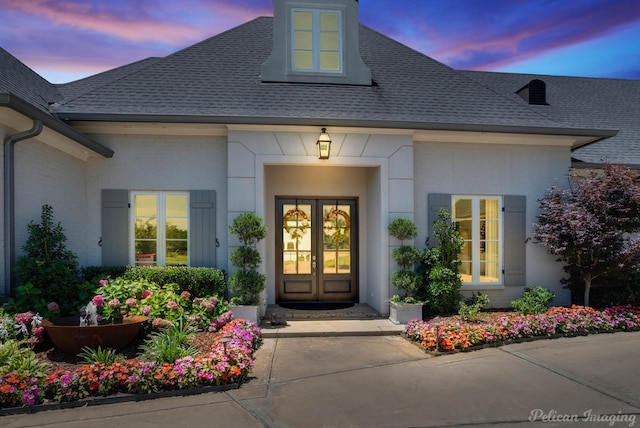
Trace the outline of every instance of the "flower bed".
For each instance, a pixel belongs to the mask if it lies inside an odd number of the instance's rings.
[[[73,401],[89,397],[109,396],[120,393],[150,393],[215,385],[225,385],[239,382],[250,373],[254,365],[253,353],[261,344],[261,331],[255,324],[240,320],[233,320],[222,327],[208,354],[187,357],[177,360],[172,364],[159,364],[155,362],[133,359],[108,365],[100,364],[83,365],[74,370],[57,370],[46,375],[19,375],[14,372],[0,374],[0,408],[31,406],[44,403]]]
[[[416,343],[427,351],[435,354],[459,350],[468,350],[487,345],[499,345],[522,339],[531,339],[564,336],[572,336],[603,332],[640,330],[640,307],[622,306],[596,310],[592,308],[574,305],[570,308],[560,307],[553,307],[543,314],[537,315],[506,315],[498,318],[496,322],[480,324],[455,322],[426,322],[419,320],[414,320],[409,323],[403,333],[406,338]]]

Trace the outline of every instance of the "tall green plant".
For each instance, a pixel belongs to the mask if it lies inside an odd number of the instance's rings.
[[[236,248],[231,252],[230,257],[231,262],[238,269],[229,277],[229,289],[235,296],[230,300],[234,304],[254,305],[259,303],[259,294],[264,290],[266,281],[266,276],[256,271],[262,260],[258,251],[255,247],[258,242],[266,237],[267,231],[266,226],[262,223],[262,219],[254,213],[249,212],[238,215],[229,227],[229,231],[237,236],[242,246]]]
[[[454,312],[458,309],[462,296],[459,290],[462,285],[462,281],[459,272],[459,264],[458,257],[465,242],[459,232],[459,223],[451,221],[451,216],[449,211],[445,209],[440,209],[437,214],[438,218],[433,224],[434,234],[438,241],[436,247],[424,249],[417,271],[421,279],[417,293],[417,297],[425,301],[429,312],[446,313]]]
[[[420,250],[412,246],[404,244],[404,241],[415,238],[418,234],[417,227],[413,221],[403,218],[397,218],[390,223],[388,227],[388,231],[390,235],[401,241],[401,245],[393,250],[392,256],[400,269],[393,272],[391,278],[391,284],[397,289],[402,290],[406,297],[413,296],[418,288],[420,279],[417,273],[413,271],[413,266],[420,260]]]
[[[17,283],[16,302],[26,301],[25,296],[20,295],[23,291],[29,293],[31,297],[38,295],[36,307],[16,308],[20,310],[30,310],[45,311],[47,302],[56,301],[64,314],[72,311],[77,303],[77,292],[76,285],[79,281],[77,257],[74,253],[66,248],[66,237],[63,228],[59,222],[55,223],[53,217],[53,207],[43,204],[40,223],[31,222],[27,225],[29,234],[23,249],[25,254],[17,259],[16,264]],[[44,308],[37,307],[44,304]]]

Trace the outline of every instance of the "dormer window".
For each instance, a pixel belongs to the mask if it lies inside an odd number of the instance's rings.
[[[327,72],[342,73],[342,14],[338,11],[333,11],[302,9],[291,9],[292,26],[292,40],[291,67],[293,71]]]
[[[261,79],[264,83],[273,82],[357,85],[372,85],[371,72],[360,56],[359,43],[358,0],[332,0],[330,4],[312,0],[274,0],[273,37],[273,45],[271,55],[261,66]]]

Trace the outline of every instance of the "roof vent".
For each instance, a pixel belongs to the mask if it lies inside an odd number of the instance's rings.
[[[546,101],[546,85],[544,81],[537,79],[533,79],[529,83],[515,93],[525,100],[528,104],[533,105],[548,105]]]

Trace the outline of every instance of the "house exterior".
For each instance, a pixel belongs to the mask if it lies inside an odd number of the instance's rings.
[[[593,168],[606,161],[640,165],[640,81],[456,71],[359,23],[357,0],[336,0],[328,4],[307,0],[274,0],[274,17],[261,17],[163,58],[151,58],[64,85],[52,85],[0,48],[0,133],[4,141],[0,293],[8,296],[12,282],[12,267],[26,239],[28,221],[38,220],[43,203],[51,205],[82,265],[171,265],[214,266],[230,272],[229,252],[240,243],[227,230],[232,218],[248,210],[262,217],[270,232],[259,245],[267,281],[264,305],[289,301],[351,301],[365,303],[384,314],[389,312],[392,249],[398,245],[387,233],[387,224],[397,216],[415,220],[420,232],[414,243],[420,248],[434,241],[430,227],[439,208],[447,208],[461,225],[466,244],[461,259],[465,292],[479,291],[488,294],[494,307],[505,307],[528,286],[541,285],[556,291],[556,304],[569,304],[569,292],[561,288],[562,266],[531,240],[540,198],[550,185],[567,186],[571,167]],[[331,141],[329,159],[320,159],[316,147],[323,129]]]

